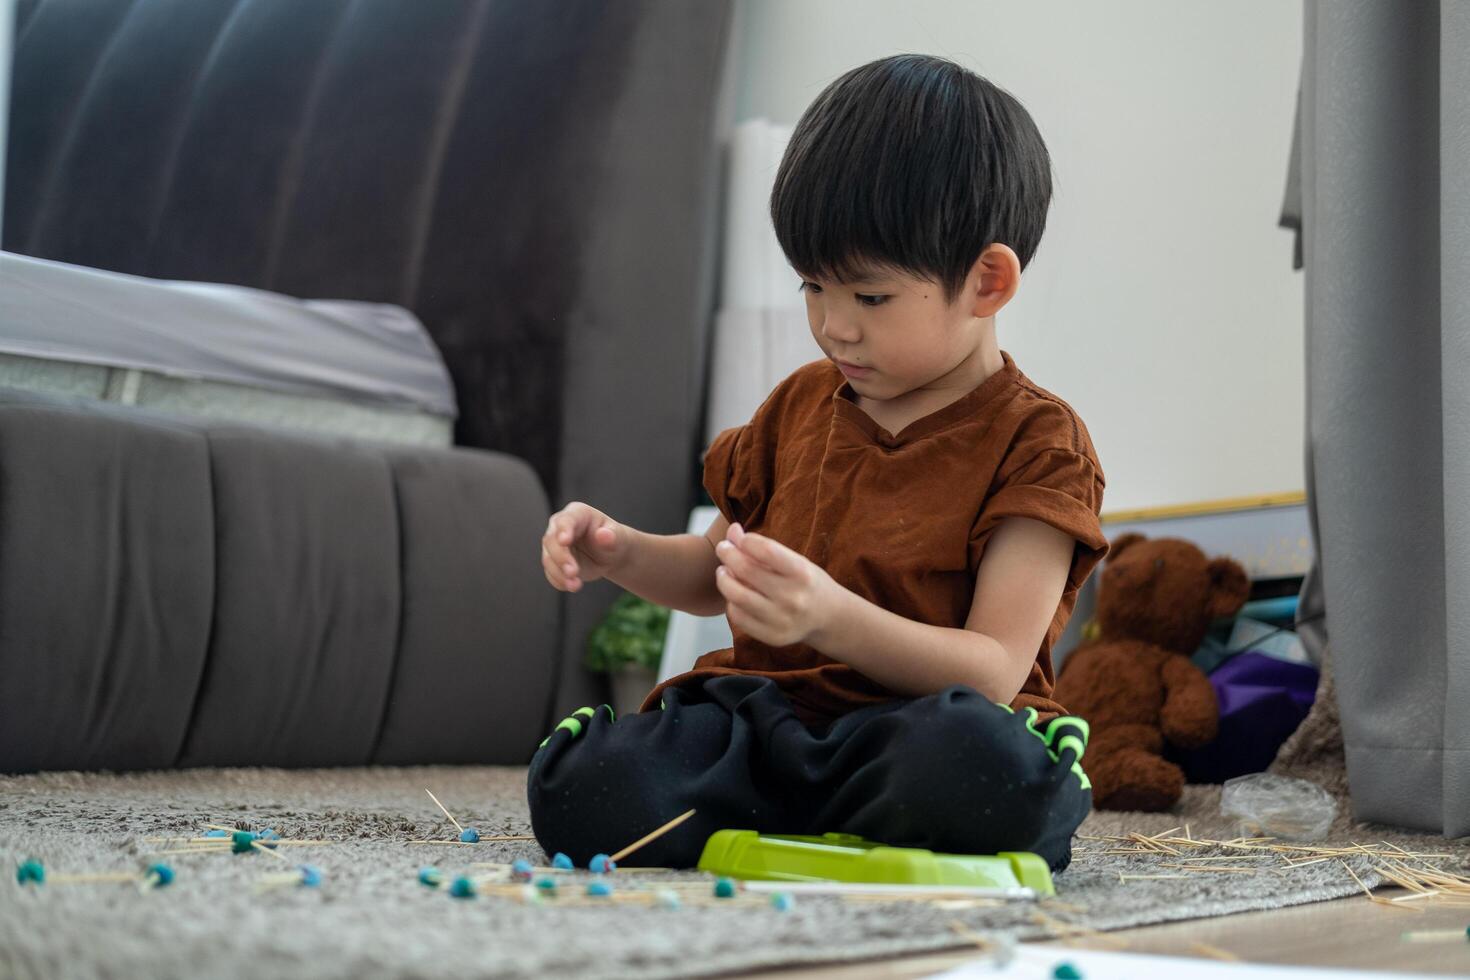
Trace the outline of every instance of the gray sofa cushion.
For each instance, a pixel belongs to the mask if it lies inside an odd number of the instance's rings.
[[[0,688],[8,697],[0,718],[0,770],[157,768],[175,765],[335,765],[461,761],[512,764],[525,763],[539,739],[555,677],[560,595],[546,587],[539,565],[539,535],[550,514],[543,491],[527,463],[488,451],[419,449],[171,417],[85,399],[0,389]]]

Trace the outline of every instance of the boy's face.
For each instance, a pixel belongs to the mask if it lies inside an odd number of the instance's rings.
[[[855,393],[883,401],[940,382],[977,351],[986,334],[987,321],[976,315],[976,287],[979,273],[974,270],[954,303],[946,303],[940,284],[895,270],[870,269],[860,281],[840,282],[803,278],[808,318],[813,337],[826,356],[841,368],[844,362],[867,370],[844,372]]]

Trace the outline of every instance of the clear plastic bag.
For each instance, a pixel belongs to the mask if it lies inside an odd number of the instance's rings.
[[[1309,781],[1285,777],[1262,772],[1229,779],[1223,785],[1220,808],[1223,816],[1236,818],[1241,836],[1268,836],[1301,841],[1317,841],[1325,838],[1336,813],[1337,801],[1321,787]]]

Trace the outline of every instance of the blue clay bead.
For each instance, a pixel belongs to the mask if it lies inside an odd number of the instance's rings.
[[[450,888],[450,894],[456,898],[471,898],[475,896],[476,892],[476,888],[473,881],[466,877],[461,876],[455,879]]]
[[[230,836],[230,832],[220,829],[212,829],[205,832],[202,836],[209,838],[225,838]]]
[[[418,875],[418,881],[422,884],[429,887],[436,888],[441,887],[443,880],[443,874],[437,868],[431,867],[424,867],[419,870]]]
[[[558,852],[553,856],[552,865],[555,868],[569,870],[573,869],[575,866],[569,856],[562,852]]]
[[[261,831],[256,835],[257,839],[261,841],[263,846],[274,848],[276,845],[267,842],[280,840],[280,835],[272,829],[267,828]]]
[[[533,867],[529,862],[524,859],[517,859],[512,866],[512,876],[518,878],[529,879],[533,873]]]
[[[592,881],[587,887],[586,893],[591,896],[607,896],[612,894],[613,890],[611,886],[605,882],[601,881]]]
[[[714,887],[714,896],[721,898],[730,898],[735,896],[736,890],[733,879],[723,877],[718,879]]]
[[[321,884],[323,877],[323,872],[315,866],[302,864],[299,868],[301,875],[301,886],[316,888]]]
[[[617,865],[612,861],[608,855],[600,853],[591,858],[588,866],[590,870],[596,873],[609,873],[616,869]]]
[[[17,882],[22,885],[32,882],[43,885],[45,881],[45,871],[41,862],[33,859],[23,862],[18,866],[16,876]]]
[[[464,828],[461,833],[459,839],[461,842],[472,843],[477,843],[481,840],[478,831],[474,828]]]
[[[175,871],[167,864],[159,863],[151,866],[147,869],[147,875],[153,877],[153,887],[166,887],[174,881]]]
[[[794,906],[794,897],[788,893],[776,893],[772,895],[771,904],[779,911],[788,911]]]

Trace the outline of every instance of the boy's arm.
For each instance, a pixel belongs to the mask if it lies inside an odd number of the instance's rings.
[[[655,604],[699,616],[722,615],[727,605],[715,582],[715,569],[719,562],[714,550],[714,542],[723,538],[729,522],[719,514],[714,523],[704,536],[690,534],[662,535],[646,533],[625,525],[630,535],[628,558],[617,568],[609,571],[605,577],[623,588]]]
[[[811,645],[826,655],[848,664],[892,691],[915,697],[935,693],[954,683],[967,684],[995,702],[1010,703],[1023,686],[1063,594],[1075,547],[1072,536],[1043,522],[1027,518],[1007,518],[992,532],[979,568],[970,612],[964,629],[925,625],[890,612],[843,588],[837,606],[811,638]]]

